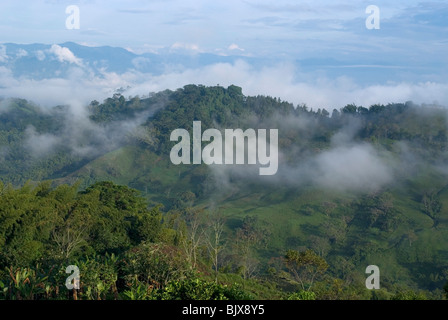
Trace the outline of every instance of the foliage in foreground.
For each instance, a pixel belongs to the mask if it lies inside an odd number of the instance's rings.
[[[208,241],[196,221],[201,216],[191,208],[178,209],[170,215],[162,212],[160,205],[149,208],[136,190],[106,182],[99,182],[83,191],[76,191],[76,186],[63,185],[53,188],[46,184],[40,184],[34,187],[29,184],[17,189],[1,184],[0,207],[0,298],[18,300],[66,299],[87,300],[127,299],[134,300],[197,300],[279,299],[300,300],[327,299],[368,299],[373,297],[369,292],[331,275],[327,271],[329,264],[311,249],[301,251],[289,250],[278,259],[277,268],[269,273],[254,275],[247,272],[246,268],[250,268],[250,253],[260,231],[253,219],[247,219],[237,232],[235,256],[225,258],[234,263],[243,261],[237,269],[218,267],[213,262],[223,260],[226,256],[219,250],[206,250],[222,244]],[[78,290],[69,290],[66,286],[66,280],[71,274],[65,271],[70,264],[79,268],[80,279]],[[427,299],[426,293],[402,290],[388,296],[392,299]],[[216,233],[208,236],[216,241]]]

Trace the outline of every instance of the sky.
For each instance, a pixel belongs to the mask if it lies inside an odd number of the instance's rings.
[[[423,1],[419,0],[351,0],[309,0],[297,1],[279,0],[275,1],[259,0],[156,0],[152,1],[136,0],[119,1],[115,0],[19,0],[2,0],[0,4],[0,43],[36,43],[55,44],[70,41],[89,46],[118,46],[139,54],[147,52],[163,53],[167,50],[180,50],[191,55],[200,52],[224,55],[238,55],[256,58],[268,58],[279,65],[267,65],[264,70],[274,74],[263,73],[248,66],[243,70],[235,70],[236,65],[222,67],[219,72],[206,73],[217,69],[185,70],[180,74],[170,74],[157,79],[171,89],[175,86],[182,86],[182,81],[191,82],[196,79],[187,75],[201,74],[214,84],[230,82],[247,87],[250,94],[262,93],[282,95],[296,103],[326,104],[332,100],[329,95],[341,92],[341,85],[349,97],[341,100],[340,104],[357,101],[368,103],[376,101],[358,99],[373,93],[378,94],[385,87],[389,95],[382,100],[413,98],[417,100],[416,92],[428,93],[420,100],[428,99],[448,104],[448,96],[441,91],[446,90],[448,74],[448,0]],[[71,5],[79,7],[80,29],[68,29],[65,24],[70,15],[66,13],[66,8]],[[368,29],[365,24],[371,13],[365,11],[372,4],[379,9],[379,29]],[[278,90],[271,90],[269,79],[285,81],[279,72],[284,74],[291,85]],[[358,79],[371,77],[373,81],[361,88],[356,85]],[[314,92],[314,97],[299,98],[290,92],[297,91],[305,93]],[[250,89],[259,78],[261,82],[257,84],[259,91]],[[397,89],[410,94],[393,94]],[[324,69],[316,69],[315,64],[325,65]],[[326,94],[319,93],[319,89],[327,89]],[[153,88],[164,90],[160,85]],[[429,93],[436,92],[433,99]]]
[[[152,1],[136,0],[119,1],[113,0],[70,1],[56,0],[3,0],[0,5],[0,26],[1,42],[30,43],[59,43],[70,41],[91,45],[108,45],[128,48],[137,52],[156,50],[163,47],[180,46],[193,50],[212,52],[231,49],[255,56],[268,55],[302,58],[327,56],[331,55],[336,57],[351,56],[359,57],[378,50],[389,57],[403,55],[428,60],[428,54],[440,58],[447,53],[448,35],[448,2],[444,0],[423,1],[415,0],[340,1],[326,0],[301,1],[231,0],[156,0]],[[370,5],[376,5],[380,10],[380,29],[368,30],[364,24],[368,16],[365,9]],[[77,5],[80,11],[80,29],[68,30],[65,23],[68,16],[64,10],[70,5]]]
[[[328,111],[353,103],[366,108],[373,104],[402,103],[410,100],[416,103],[438,104],[448,107],[448,0],[442,0],[294,0],[151,0],[68,0],[0,0],[0,97],[22,97],[47,108],[62,104],[70,106],[67,116],[67,131],[60,136],[44,135],[28,127],[28,143],[34,154],[40,155],[58,144],[71,145],[76,154],[93,153],[98,145],[84,146],[84,132],[89,132],[107,147],[113,147],[124,133],[138,126],[139,122],[124,123],[115,128],[99,128],[88,121],[86,106],[93,100],[102,101],[124,87],[124,97],[141,96],[167,89],[175,90],[189,84],[240,86],[245,95],[270,95],[295,104],[305,104],[313,109],[324,108]],[[348,186],[357,190],[369,186],[376,188],[393,181],[394,170],[404,168],[402,162],[392,165],[370,145],[354,144],[348,137],[346,142],[334,143],[331,149],[292,168],[281,166],[278,175],[283,181],[294,183],[311,180],[320,185],[335,188]],[[104,46],[120,47],[140,55],[132,61],[135,67],[121,72],[98,68],[69,49],[68,41],[91,47]],[[169,56],[173,52],[196,57],[203,53],[238,57],[227,62],[200,63],[196,65],[183,66],[172,60],[156,74],[137,67],[143,63],[152,63],[149,53]],[[43,66],[57,66],[57,72],[65,70],[65,76],[37,77],[29,70],[32,56],[43,62]],[[6,52],[6,43],[30,44],[39,43],[49,45],[33,52],[19,51],[13,54]],[[67,19],[71,23],[71,12],[65,12],[70,5],[79,8],[79,28],[67,28]],[[226,168],[219,167],[214,170],[220,181],[226,181]],[[25,69],[26,74],[15,75],[16,62]],[[380,15],[371,20],[372,11],[366,9],[374,5]],[[373,21],[377,28],[368,28]],[[282,119],[284,125],[291,119]],[[5,105],[0,103],[0,113]]]

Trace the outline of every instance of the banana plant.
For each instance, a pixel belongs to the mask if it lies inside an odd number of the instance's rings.
[[[48,278],[47,276],[43,276],[37,275],[36,271],[32,269],[28,268],[18,268],[14,270],[11,266],[8,270],[9,276],[10,276],[8,290],[10,294],[10,299],[19,300],[33,300],[37,296],[41,294],[45,293],[45,283]]]
[[[146,284],[141,283],[138,279],[134,278],[132,282],[127,284],[127,285],[129,289],[124,291],[122,294],[123,298],[127,300],[147,300],[151,299],[152,289],[151,287]]]
[[[6,299],[8,295],[8,291],[9,289],[4,282],[0,281],[0,296],[4,299]]]

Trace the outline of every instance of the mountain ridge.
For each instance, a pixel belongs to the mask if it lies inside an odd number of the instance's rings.
[[[444,165],[447,161],[446,110],[438,107],[416,105],[411,102],[365,107],[352,104],[338,110],[312,109],[268,96],[244,96],[240,87],[187,85],[174,91],[167,90],[145,98],[134,97],[127,99],[119,93],[101,103],[94,101],[87,107],[87,118],[74,118],[67,112],[27,117],[16,117],[28,104],[23,100],[9,100],[16,105],[1,114],[0,140],[2,161],[1,180],[21,185],[30,178],[35,181],[49,180],[58,185],[78,182],[81,189],[104,180],[138,189],[154,205],[161,203],[167,213],[191,206],[203,210],[218,210],[227,218],[226,233],[232,235],[249,218],[256,219],[264,235],[263,242],[254,249],[252,258],[258,261],[259,272],[265,272],[271,266],[269,261],[289,249],[311,248],[322,255],[332,266],[330,272],[349,281],[358,281],[367,265],[376,264],[380,267],[384,286],[392,291],[397,285],[435,291],[443,285],[443,275],[448,266],[444,239],[448,239],[448,190]],[[168,153],[175,143],[168,137],[175,128],[192,129],[193,120],[202,120],[203,128],[279,128],[280,171],[273,177],[260,177],[256,171],[244,166],[172,165]],[[59,126],[52,125],[57,114]],[[157,111],[139,116],[156,107]]]

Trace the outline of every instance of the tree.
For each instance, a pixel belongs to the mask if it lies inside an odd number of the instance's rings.
[[[358,109],[358,107],[354,104],[349,104],[347,105],[341,110],[343,114],[356,114],[356,113]]]
[[[294,293],[288,296],[287,300],[316,300],[316,296],[314,292],[301,290],[299,291]]]
[[[411,246],[413,242],[417,240],[418,238],[419,237],[415,234],[414,230],[409,230],[405,235],[409,243],[409,246]]]
[[[52,238],[55,243],[57,247],[57,252],[59,252],[64,260],[70,258],[74,251],[78,249],[85,240],[87,228],[86,227],[82,228],[78,228],[70,226],[70,224],[65,224],[63,227],[53,230],[52,234]]]
[[[51,236],[51,230],[61,221],[55,208],[59,204],[44,191],[45,187],[34,187],[30,184],[25,184],[22,188],[15,189],[10,186],[3,188],[0,200],[0,261],[5,262],[6,265],[13,265],[28,266],[46,256],[47,248],[46,243]]]
[[[340,117],[340,113],[337,109],[333,109],[331,117],[332,119],[336,120]]]
[[[312,287],[314,282],[317,277],[323,275],[329,266],[325,260],[321,257],[315,254],[313,250],[308,249],[301,252],[294,250],[288,250],[284,257],[285,264],[287,268],[293,277],[295,281],[299,283],[303,291],[310,291],[311,287]]]
[[[213,267],[215,271],[215,280],[217,283],[219,260],[219,255],[223,248],[222,240],[222,236],[224,229],[225,221],[223,217],[222,217],[216,210],[210,218],[209,216],[208,228],[209,232],[209,236],[207,240],[207,245],[212,262]]]
[[[321,237],[313,235],[312,234],[309,238],[310,247],[315,251],[317,252],[319,256],[324,257],[328,254],[331,249],[330,241],[326,238]]]
[[[323,201],[321,205],[325,214],[328,216],[330,216],[330,215],[337,206],[334,202],[327,201]]]
[[[445,293],[445,298],[448,299],[448,282],[446,282],[443,287],[444,295]]]
[[[223,285],[213,282],[209,282],[205,280],[197,278],[187,278],[180,281],[172,281],[164,288],[157,293],[156,299],[167,300],[247,300],[252,298],[251,295],[243,291],[237,283],[231,286]]]
[[[373,194],[363,197],[360,202],[359,200],[357,217],[365,223],[366,227],[371,228],[379,228],[381,231],[390,232],[394,231],[398,226],[402,218],[400,211],[395,207],[392,195],[390,193],[386,192],[381,194]]]
[[[162,288],[172,281],[177,281],[183,278],[187,275],[190,268],[181,248],[163,243],[143,243],[127,251],[124,255],[124,262],[122,270],[124,274],[122,277],[126,281],[127,285],[131,290],[141,285],[155,289]]]
[[[160,230],[160,226],[161,214],[158,207],[148,210],[146,201],[137,190],[124,186],[120,186],[108,181],[96,183],[80,193],[76,208],[71,214],[78,216],[77,220],[85,220],[89,221],[89,232],[90,244],[97,253],[114,252],[117,254],[126,250],[134,244],[138,244],[142,241],[155,241]]]
[[[364,107],[360,106],[357,108],[357,112],[360,114],[368,114],[369,111],[370,110]]]
[[[255,216],[246,216],[243,220],[242,226],[236,230],[236,240],[235,242],[236,248],[235,248],[239,255],[239,262],[244,278],[248,278],[252,276],[256,269],[259,262],[253,257],[253,247],[258,244],[263,240],[264,236],[264,230],[259,228],[258,223],[258,218]]]
[[[371,105],[369,108],[369,112],[372,113],[380,113],[384,111],[386,109],[384,105],[374,104],[376,105]]]
[[[428,299],[424,293],[422,292],[418,292],[411,290],[407,290],[405,291],[401,291],[397,293],[390,298],[390,300],[426,300]]]
[[[185,228],[180,229],[181,239],[181,243],[185,253],[186,257],[191,269],[195,269],[197,261],[198,249],[203,242],[204,234],[202,210],[200,210],[193,208],[187,208],[184,212],[184,216]]]
[[[138,214],[132,226],[130,231],[131,239],[134,238],[135,243],[146,242],[157,242],[162,231],[162,214],[161,209],[162,205],[158,205],[149,210],[146,210]],[[131,236],[135,229],[135,236]]]
[[[325,233],[332,244],[340,244],[344,242],[346,238],[347,234],[347,225],[344,220],[340,219],[333,219],[332,223],[329,221],[325,221],[322,225],[323,232]]]
[[[187,209],[192,207],[196,199],[196,195],[193,192],[189,191],[183,191],[177,195],[175,206],[178,209]]]
[[[421,202],[422,202],[423,212],[431,218],[431,219],[436,220],[439,213],[441,211],[442,205],[436,192],[437,191],[428,191],[423,194]]]

